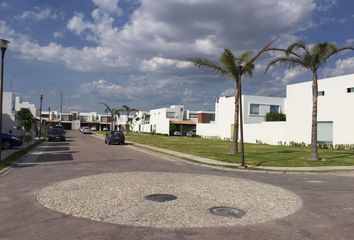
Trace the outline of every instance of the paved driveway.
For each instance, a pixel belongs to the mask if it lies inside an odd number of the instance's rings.
[[[105,145],[103,140],[93,136],[81,134],[77,132],[68,132],[67,142],[45,143],[26,159],[27,164],[21,164],[0,178],[0,239],[153,239],[295,239],[353,239],[354,233],[354,178],[335,175],[283,174],[238,172],[222,170],[194,165],[168,157],[168,161],[158,156],[138,151],[132,146],[111,146]],[[121,223],[121,218],[113,219],[116,224],[67,215],[59,211],[55,211],[46,207],[37,201],[38,194],[49,186],[63,187],[63,183],[68,183],[68,179],[91,181],[90,175],[109,176],[105,173],[114,173],[114,181],[120,181],[122,176],[127,176],[126,183],[132,175],[139,175],[140,171],[150,182],[148,172],[161,173],[173,176],[173,180],[178,186],[178,174],[183,180],[191,179],[191,187],[196,178],[205,181],[206,186],[211,185],[214,180],[223,182],[223,179],[240,179],[244,181],[252,180],[262,184],[256,186],[254,190],[248,189],[255,196],[259,195],[265,201],[279,190],[288,192],[300,198],[303,204],[290,215],[274,219],[269,215],[270,220],[231,226],[225,227],[154,227],[130,223]],[[257,188],[263,184],[272,185],[269,191],[258,193]],[[199,202],[189,203],[188,207],[200,206]],[[153,181],[161,180],[152,177],[151,185],[160,184]],[[63,204],[69,204],[72,198],[67,198],[68,203],[63,197]],[[77,185],[78,190],[87,187],[87,185]],[[274,207],[275,211],[287,207],[280,204],[280,208]],[[80,203],[79,199],[70,204]],[[204,180],[209,176],[212,181]],[[192,221],[204,221],[196,218]],[[273,209],[266,209],[268,214]],[[204,198],[200,198],[200,202],[204,202]],[[231,186],[229,191],[234,191]],[[278,211],[273,213],[278,216]],[[149,223],[149,218],[144,221]],[[221,190],[215,187],[215,191]],[[200,196],[196,193],[194,197]]]

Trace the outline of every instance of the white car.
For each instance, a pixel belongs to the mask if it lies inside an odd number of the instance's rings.
[[[92,134],[91,128],[86,126],[82,128],[82,133],[85,134]]]
[[[97,130],[95,126],[92,126],[91,129],[92,131],[96,131]]]

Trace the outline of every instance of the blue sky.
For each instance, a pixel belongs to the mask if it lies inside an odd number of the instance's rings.
[[[93,111],[103,112],[104,108],[100,102],[105,102],[115,107],[120,107],[124,104],[143,110],[175,104],[182,104],[192,110],[213,110],[216,96],[229,95],[233,92],[233,81],[214,74],[198,70],[185,59],[193,57],[205,57],[216,60],[224,48],[230,48],[237,54],[247,50],[257,50],[272,39],[277,38],[274,46],[286,47],[291,41],[302,40],[311,43],[330,41],[342,46],[354,43],[354,2],[350,0],[271,0],[267,1],[259,0],[240,1],[232,0],[80,0],[63,1],[54,0],[0,0],[0,38],[11,40],[11,45],[6,53],[4,90],[11,89],[26,100],[39,105],[39,94],[44,94],[44,108],[59,109],[60,103],[60,92],[64,94],[64,110]],[[244,79],[244,93],[271,96],[285,96],[285,85],[309,80],[310,76],[305,72],[273,69],[264,75],[265,66],[272,56],[268,55],[261,58],[256,64],[254,75],[251,79]],[[321,78],[354,73],[354,52],[348,52],[334,57],[320,72]]]

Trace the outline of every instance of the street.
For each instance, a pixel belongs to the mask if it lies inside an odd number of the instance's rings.
[[[354,231],[354,177],[348,176],[321,174],[290,174],[234,171],[202,166],[159,154],[150,153],[130,145],[105,145],[103,139],[97,136],[81,134],[77,131],[68,131],[66,142],[45,142],[36,149],[21,163],[0,177],[0,239],[128,239],[253,239],[302,239],[353,239]],[[165,198],[148,201],[146,197],[152,193],[161,193]],[[234,212],[224,209],[211,215],[214,207],[230,206]]]

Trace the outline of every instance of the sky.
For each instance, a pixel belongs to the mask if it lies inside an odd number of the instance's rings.
[[[309,44],[327,41],[343,46],[354,44],[354,2],[350,0],[247,0],[119,0],[0,0],[0,39],[8,39],[11,43],[5,55],[5,68],[4,91],[13,91],[23,99],[39,105],[39,95],[44,94],[43,109],[59,110],[61,93],[63,93],[63,111],[96,111],[101,113],[105,110],[102,101],[113,107],[119,108],[124,104],[142,111],[172,105],[183,105],[190,110],[214,110],[215,100],[218,96],[230,95],[234,93],[234,84],[232,80],[214,73],[198,69],[187,60],[191,58],[200,57],[217,60],[225,48],[231,49],[236,55],[249,50],[256,51],[275,38],[274,47],[286,47],[294,41],[302,40]],[[285,97],[286,85],[310,80],[311,77],[307,71],[272,68],[265,74],[267,63],[276,55],[269,53],[260,58],[256,63],[252,78],[243,78],[243,93],[248,94]],[[318,72],[321,78],[354,73],[354,52],[345,52],[335,56]]]

